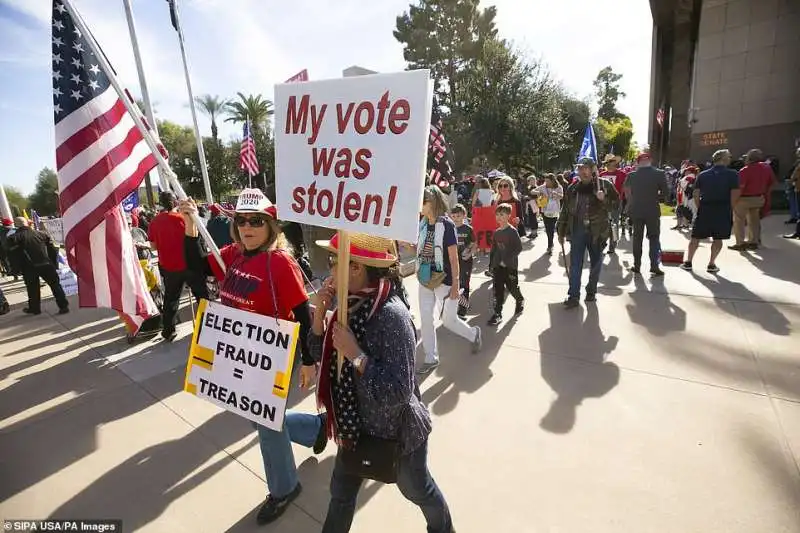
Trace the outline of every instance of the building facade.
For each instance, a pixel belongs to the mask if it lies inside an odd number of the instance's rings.
[[[779,159],[781,175],[787,172],[794,159],[794,151],[800,144],[800,0],[650,0],[654,23],[649,140],[653,151],[661,161],[675,165],[687,157],[699,162],[708,161],[715,150],[728,147],[736,158],[752,148],[761,148],[767,156]],[[663,126],[656,121],[656,113],[663,108],[665,117]]]

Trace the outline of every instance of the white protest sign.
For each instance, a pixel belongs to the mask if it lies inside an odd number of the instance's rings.
[[[54,218],[52,219],[40,219],[40,222],[44,231],[48,233],[53,241],[58,245],[64,245],[63,218]]]
[[[278,431],[282,429],[299,331],[299,324],[228,307],[219,303],[202,300],[198,308],[186,372],[184,390],[261,425]]]
[[[58,269],[59,280],[66,296],[73,296],[78,294],[78,282],[77,277],[71,269],[65,265]]]
[[[432,101],[432,85],[428,69],[391,74],[382,74],[300,83],[280,84],[275,87],[275,128],[276,194],[279,219],[413,242],[418,238],[418,217],[422,202]]]

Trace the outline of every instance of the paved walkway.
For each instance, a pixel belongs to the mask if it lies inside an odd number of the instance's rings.
[[[695,274],[668,267],[663,281],[631,276],[623,268],[632,261],[625,242],[618,257],[607,257],[598,304],[570,311],[560,308],[567,282],[557,257],[544,256],[544,235],[524,251],[522,281],[528,304],[524,315],[485,333],[484,353],[474,356],[462,341],[440,331],[442,366],[420,385],[435,417],[430,446],[431,468],[450,503],[459,533],[482,532],[622,532],[707,533],[800,532],[800,334],[800,242],[780,239],[782,216],[766,220],[763,251],[746,254],[723,251],[719,276],[706,275],[707,244],[697,253]],[[277,525],[255,528],[254,513],[265,495],[262,466],[255,435],[248,423],[181,391],[189,323],[173,346],[147,340],[129,348],[117,319],[103,310],[81,310],[59,317],[51,298],[44,302],[45,314],[34,318],[22,314],[23,284],[7,282],[2,284],[16,311],[0,319],[0,517],[122,517],[126,531],[311,533],[319,531],[326,509],[334,445],[318,458],[299,448],[295,450],[304,492]],[[362,491],[352,532],[423,532],[422,515],[393,488],[368,483]],[[490,282],[476,274],[473,323],[485,325]],[[664,248],[685,248],[686,237],[664,228]],[[298,410],[313,411],[313,398],[295,397]]]

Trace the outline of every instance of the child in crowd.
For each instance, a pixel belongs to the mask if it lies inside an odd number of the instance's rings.
[[[464,319],[469,308],[470,282],[473,265],[473,257],[477,250],[477,244],[472,226],[465,222],[467,214],[465,206],[459,203],[454,206],[451,211],[451,217],[455,224],[458,243],[458,248],[460,271],[460,285],[462,292],[459,299],[458,316]]]
[[[490,256],[490,267],[493,271],[494,289],[494,313],[487,324],[494,326],[499,324],[502,319],[502,308],[505,298],[505,290],[507,289],[516,301],[515,315],[520,315],[524,308],[524,300],[518,284],[518,258],[522,250],[522,244],[519,234],[515,228],[510,225],[510,219],[512,212],[511,204],[503,203],[496,207],[496,217],[498,228],[493,235],[492,249]]]

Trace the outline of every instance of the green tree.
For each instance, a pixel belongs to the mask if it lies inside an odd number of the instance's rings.
[[[242,123],[249,120],[254,130],[260,130],[269,136],[270,130],[269,118],[274,114],[273,103],[259,94],[246,96],[242,93],[238,91],[237,96],[239,100],[228,102],[226,106],[226,111],[228,115],[227,122]]]
[[[562,90],[559,96],[561,113],[566,123],[568,139],[566,141],[566,147],[558,157],[556,166],[559,168],[565,168],[573,165],[581,146],[586,126],[591,121],[591,110],[588,102],[577,98]]]
[[[160,139],[169,154],[168,162],[188,194],[196,198],[204,197],[204,192],[194,133],[191,127],[179,125],[170,121],[162,120],[158,124]]]
[[[479,9],[479,0],[420,0],[419,4],[409,6],[409,10],[396,19],[395,38],[404,45],[404,57],[410,69],[429,68],[436,83],[436,91],[442,105],[451,109],[458,106],[465,92],[460,86],[463,78],[482,56],[486,43],[495,40],[497,33],[495,26],[496,7],[492,6],[483,10]]]
[[[492,165],[501,164],[509,172],[527,172],[534,167],[546,167],[565,148],[567,139],[567,125],[561,112],[558,86],[551,78],[544,66],[537,62],[527,61],[511,49],[506,42],[497,40],[487,43],[484,56],[465,78],[465,93],[470,96],[464,101],[463,108],[466,120],[461,121],[470,129],[473,141],[471,154],[486,154]]]
[[[216,120],[227,108],[228,101],[224,99],[220,99],[219,96],[212,96],[207,94],[201,96],[195,97],[195,101],[202,112],[211,118],[211,130],[212,138],[216,143],[218,140],[218,130]]]
[[[629,155],[633,133],[633,127],[631,119],[626,116],[611,120],[607,120],[599,117],[595,124],[595,132],[597,136],[598,150],[602,154],[608,154],[612,153],[625,157]]]
[[[625,115],[620,113],[616,106],[619,99],[623,98],[627,95],[620,90],[619,82],[623,75],[615,73],[611,67],[607,66],[600,71],[593,83],[596,90],[597,101],[598,105],[598,118],[609,120],[620,118]]]
[[[8,202],[13,212],[15,207],[20,213],[23,210],[28,208],[29,202],[28,198],[20,192],[18,188],[11,186],[4,186],[4,188]]]
[[[39,172],[34,192],[29,196],[29,207],[37,212],[40,216],[58,216],[60,212],[59,205],[59,192],[57,175],[52,169],[45,167]]]

